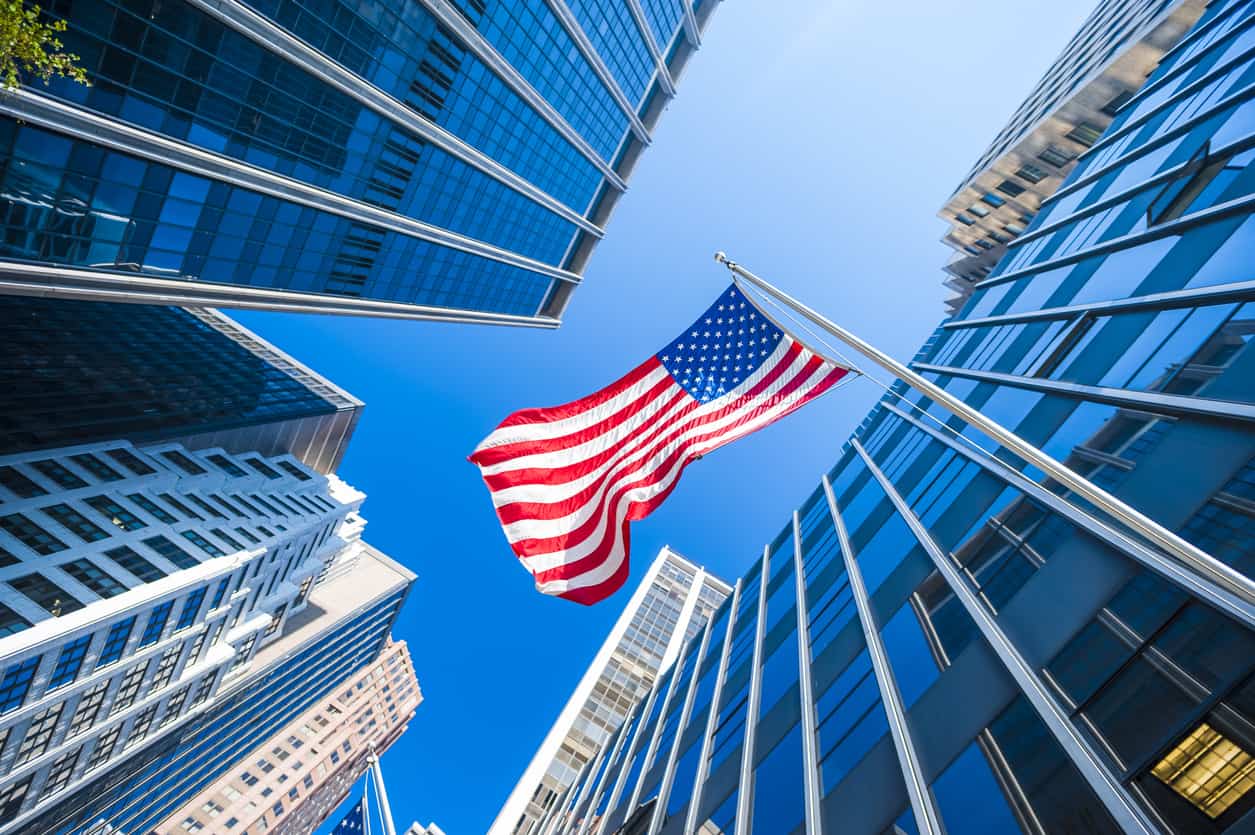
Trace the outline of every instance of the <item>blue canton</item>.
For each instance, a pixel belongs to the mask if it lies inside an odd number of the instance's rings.
[[[757,371],[778,346],[783,336],[782,331],[763,317],[735,286],[730,286],[693,325],[656,355],[673,377],[692,396],[703,403],[714,400],[732,390]]]
[[[356,804],[337,825],[331,835],[363,835],[364,799]]]

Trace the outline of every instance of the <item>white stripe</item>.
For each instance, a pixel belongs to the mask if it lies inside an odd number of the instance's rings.
[[[729,441],[776,420],[779,413],[793,407],[798,401],[810,396],[811,392],[833,368],[826,366],[818,370],[792,395],[741,426],[729,427],[728,431],[686,450],[684,455],[677,459],[666,476],[657,482],[627,490],[606,517],[616,519],[614,525],[618,525],[631,502],[646,501],[659,493],[678,476],[681,462],[714,449]],[[534,573],[545,571],[579,560],[592,553],[607,535],[611,535],[616,528],[607,531],[604,527],[595,534],[565,550],[520,558],[526,567]],[[639,473],[653,471],[643,468],[630,476],[618,479],[609,486],[617,487],[635,480]],[[600,579],[583,585],[594,584],[614,574],[612,569]],[[562,530],[570,530],[566,525]]]
[[[477,446],[475,452],[507,444],[551,439],[573,433],[597,421],[588,419],[590,414],[601,414],[600,420],[616,412],[622,407],[639,398],[670,374],[661,366],[651,371],[629,388],[594,408],[560,420],[502,427],[494,431]]]
[[[598,585],[615,575],[626,556],[626,552],[619,534],[625,515],[631,503],[646,500],[663,490],[680,475],[683,468],[681,463],[722,443],[724,439],[716,439],[689,453],[675,465],[663,480],[659,482],[657,489],[640,488],[630,491],[617,504],[613,510],[611,527],[601,538],[607,535],[615,536],[615,542],[606,559],[590,570],[574,577],[537,584],[537,589],[543,593],[553,595]],[[812,375],[805,387],[807,395],[833,368],[827,365],[819,375]],[[755,425],[748,424],[737,428],[745,433],[754,432]],[[564,559],[556,565],[575,561],[572,559]],[[734,438],[739,435],[733,431]]]
[[[611,471],[588,479],[589,485],[601,481],[599,489],[577,509],[565,516],[552,519],[523,519],[503,525],[508,541],[515,542],[524,539],[553,537],[578,527],[597,512],[596,505],[611,487],[624,480],[632,480],[655,469],[667,457],[698,436],[719,432],[743,419],[746,413],[758,408],[785,387],[789,386],[804,369],[809,357],[804,353],[799,355],[783,374],[763,393],[751,399],[746,399],[743,404],[718,420],[709,423],[692,425],[657,450],[628,475],[618,475]],[[552,485],[540,483],[515,488],[525,502],[548,503],[546,497],[556,495],[574,496],[578,491],[571,491],[568,484]],[[688,417],[687,422],[695,422],[709,412],[708,406],[703,406]],[[617,469],[627,466],[629,461],[616,462]],[[679,427],[668,427],[669,432]]]
[[[601,438],[621,434],[613,428],[610,433],[588,441],[576,447],[514,458],[497,464],[480,468],[486,476],[526,468],[548,469],[552,470],[573,465],[590,458],[611,447],[609,443],[601,445]],[[702,406],[708,412],[717,409],[751,389],[772,372],[787,353],[789,341],[785,341],[774,351],[753,375],[726,395]],[[646,421],[633,418],[629,423],[635,428]],[[669,413],[656,421],[661,423],[672,415]],[[682,401],[672,412],[685,406],[686,402]],[[803,349],[802,354],[809,356],[810,352]],[[651,403],[648,408],[656,409],[656,404]]]

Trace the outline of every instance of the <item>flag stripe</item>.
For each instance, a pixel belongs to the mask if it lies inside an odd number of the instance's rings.
[[[762,318],[735,288],[729,288],[691,328],[661,351],[603,390],[563,406],[523,410],[510,416],[478,446],[469,459],[480,468],[510,546],[543,592],[585,604],[592,604],[619,589],[629,575],[630,523],[648,516],[674,490],[684,469],[695,459],[785,416],[834,386],[849,370],[829,363]]]

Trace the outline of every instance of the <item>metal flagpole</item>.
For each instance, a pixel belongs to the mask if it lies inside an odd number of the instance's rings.
[[[373,780],[380,809],[380,815],[384,830],[384,835],[396,835],[396,832],[382,775],[379,758],[372,749],[369,756]]]
[[[370,835],[371,831],[370,818],[370,805],[369,801],[370,785],[372,781],[369,778],[363,781],[363,795],[362,799],[363,821],[363,827],[364,835]]]
[[[906,366],[729,259],[724,252],[717,252],[714,258],[732,272],[736,284],[739,278],[806,318],[859,353],[935,401],[1071,490],[1179,560],[1216,586],[1220,597],[1213,602],[1248,623],[1255,621],[1255,584],[1249,579],[1091,482],[1027,441],[910,369]]]

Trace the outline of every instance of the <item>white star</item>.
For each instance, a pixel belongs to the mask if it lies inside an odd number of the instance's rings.
[[[712,321],[710,317],[706,317],[705,322],[706,324],[710,324]]]
[[[664,356],[662,359],[664,363],[669,361],[670,357],[664,355]]]

